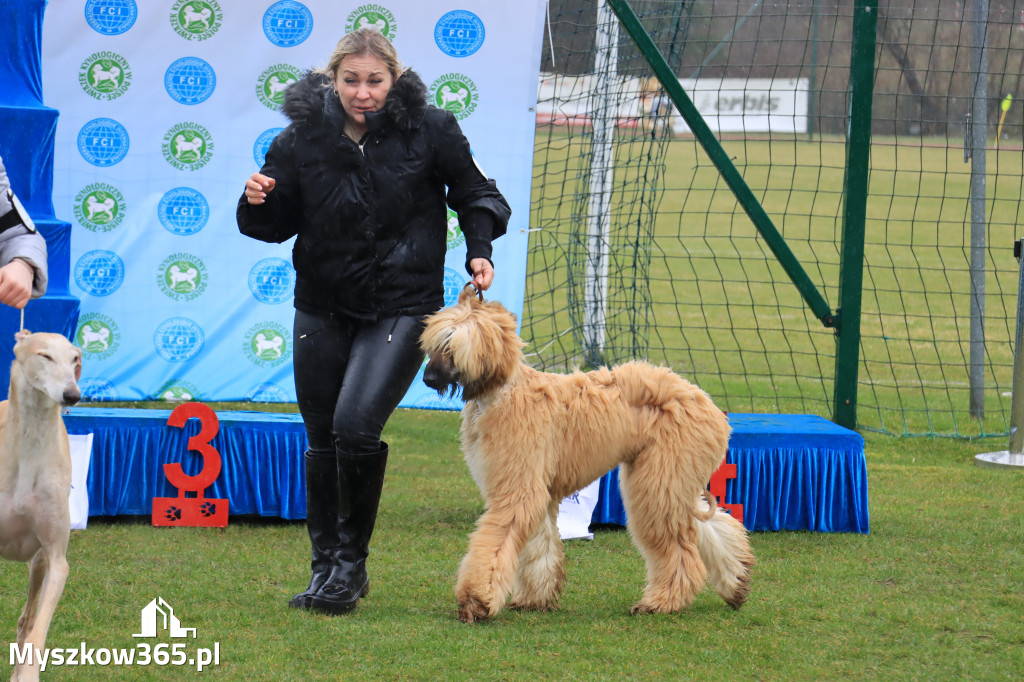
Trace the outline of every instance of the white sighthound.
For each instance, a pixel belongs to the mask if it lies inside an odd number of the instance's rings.
[[[69,573],[66,555],[71,523],[69,503],[72,468],[68,435],[61,414],[62,407],[74,405],[80,400],[81,351],[60,334],[44,333],[35,334],[24,330],[15,335],[14,360],[11,366],[10,399],[0,403],[0,558],[29,563],[29,585],[26,604],[17,622],[17,644],[11,643],[12,680],[38,681],[41,661],[34,654],[44,653],[48,630]],[[15,649],[29,653],[28,660],[16,659]]]

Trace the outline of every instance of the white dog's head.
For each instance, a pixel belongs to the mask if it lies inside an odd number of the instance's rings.
[[[27,330],[22,330],[15,335],[16,342],[14,348],[15,359],[12,365],[12,385],[16,376],[23,382],[46,395],[54,402],[63,406],[75,405],[81,399],[81,392],[77,384],[81,374],[82,351],[60,334],[48,333],[32,333]]]

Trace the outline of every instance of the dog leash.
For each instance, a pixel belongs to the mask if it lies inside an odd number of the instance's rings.
[[[483,289],[478,289],[472,281],[465,283],[464,288],[468,287],[473,286],[479,300],[479,301],[484,302],[483,293]]]

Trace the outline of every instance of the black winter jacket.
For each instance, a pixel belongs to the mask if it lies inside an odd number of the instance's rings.
[[[260,172],[277,181],[263,205],[248,205],[244,193],[237,205],[237,220],[241,233],[263,241],[280,243],[296,235],[292,259],[296,271],[295,308],[314,314],[339,313],[369,320],[400,314],[420,316],[443,307],[443,276],[447,229],[446,203],[456,211],[467,243],[467,260],[491,256],[491,240],[504,235],[511,209],[493,181],[485,177],[473,160],[468,143],[452,113],[426,105],[426,87],[415,73],[407,70],[393,85],[381,111],[366,115],[368,132],[359,145],[343,134],[346,113],[325,77],[313,72],[287,89],[282,110],[292,122],[272,142]]]

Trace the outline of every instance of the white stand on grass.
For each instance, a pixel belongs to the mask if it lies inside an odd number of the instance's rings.
[[[1024,304],[1024,264],[1021,260],[1024,239],[1014,244],[1014,255],[1021,264],[1019,281],[1016,335],[1015,341],[1010,422],[1010,438],[1008,450],[979,454],[975,456],[976,464],[983,466],[1024,469],[1024,359],[1020,356],[1024,350]]]
[[[600,493],[600,479],[597,479],[583,489],[563,499],[560,504],[557,525],[561,540],[579,539],[592,540],[594,536],[589,529],[590,524]]]

